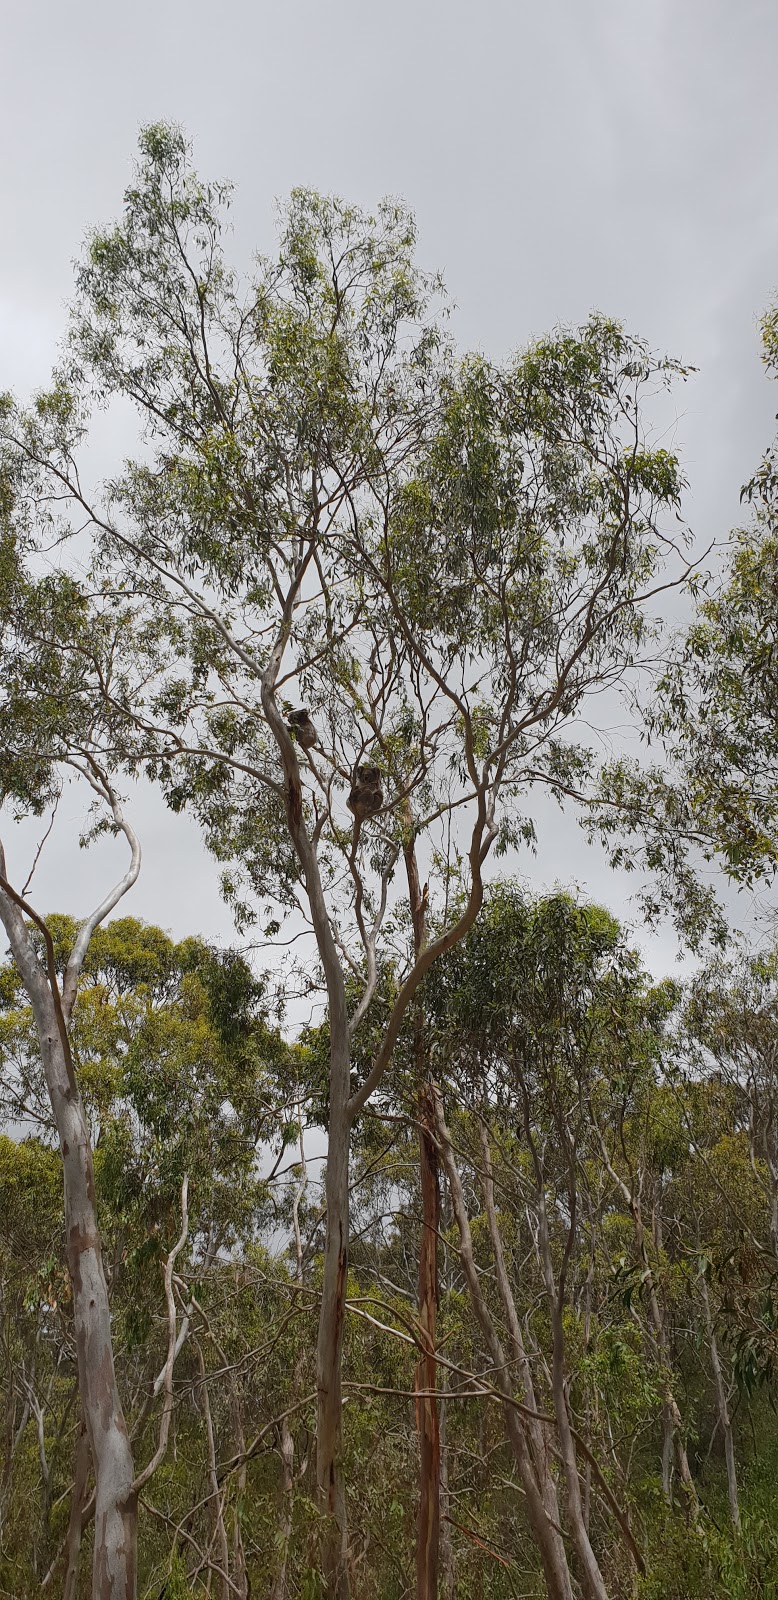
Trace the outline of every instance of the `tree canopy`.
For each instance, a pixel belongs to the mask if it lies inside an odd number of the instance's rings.
[[[300,188],[281,211],[277,251],[240,273],[230,260],[229,185],[202,180],[180,129],[148,126],[118,222],[92,232],[78,267],[67,339],[49,387],[28,406],[0,399],[0,799],[12,822],[56,812],[67,781],[90,798],[81,843],[110,831],[131,854],[125,874],[84,919],[41,911],[44,846],[25,885],[13,882],[0,849],[0,912],[10,951],[0,970],[0,1323],[4,1416],[0,1464],[0,1582],[8,1593],[123,1600],[188,1594],[382,1600],[527,1594],[552,1600],[634,1600],[778,1593],[773,1417],[778,1221],[775,949],[734,949],[701,867],[715,861],[740,882],[771,875],[775,859],[773,640],[776,466],[770,450],[748,489],[752,522],[734,535],[719,572],[690,558],[682,518],[683,466],[653,427],[657,401],[686,371],[604,315],[549,333],[502,362],[454,346],[442,281],[419,265],[414,219],[399,200],[367,210]],[[124,911],[142,864],[132,807],[138,779],[154,784],[173,815],[191,812],[219,869],[240,937],[255,926],[266,966],[196,929],[179,942]],[[694,975],[658,981],[610,910],[563,889],[533,897],[519,877],[523,853],[553,839],[552,801],[606,842],[611,865],[644,870],[643,913],[674,915]],[[137,432],[101,482],[90,449],[97,411],[132,406]],[[619,750],[612,725],[626,713],[655,750],[652,766]],[[678,638],[664,624],[665,594],[684,585],[695,609]],[[776,317],[764,321],[765,359],[776,366]]]

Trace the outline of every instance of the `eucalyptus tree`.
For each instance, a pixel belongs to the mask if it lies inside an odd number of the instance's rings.
[[[660,517],[677,502],[682,484],[676,459],[645,439],[644,399],[679,371],[604,317],[538,342],[500,367],[481,356],[457,357],[446,333],[440,285],[415,263],[413,222],[403,205],[385,201],[371,217],[338,200],[295,190],[283,216],[278,254],[240,278],[223,252],[228,187],[199,180],[179,130],[157,125],[142,133],[140,162],[119,223],[93,235],[79,273],[69,351],[51,394],[35,413],[6,415],[4,438],[93,531],[100,579],[132,598],[157,642],[157,671],[131,693],[106,690],[127,753],[162,785],[170,805],[197,813],[240,913],[264,915],[272,939],[282,912],[311,929],[328,1011],[330,1048],[326,1235],[318,1346],[317,1469],[328,1593],[348,1592],[348,1543],[342,1461],[341,1365],[349,1224],[348,1161],[353,1126],[383,1081],[423,977],[476,920],[488,853],[533,838],[526,797],[536,787],[561,799],[587,798],[596,761],[575,735],[575,720],[633,667],[652,637],[651,596],[679,575],[668,568]],[[75,464],[90,405],[117,396],[136,404],[145,443],[103,490],[89,491]],[[352,1074],[352,1043],[369,1024],[381,970],[388,962],[398,974],[393,1000],[364,1074]]]
[[[561,893],[532,904],[514,884],[500,884],[491,890],[478,924],[440,966],[431,982],[431,1005],[435,1020],[434,1058],[446,1086],[438,1094],[437,1130],[451,1194],[464,1271],[489,1355],[505,1393],[504,1410],[550,1595],[571,1594],[574,1580],[559,1524],[568,1529],[580,1591],[593,1600],[605,1600],[609,1584],[602,1566],[603,1549],[623,1547],[629,1562],[643,1572],[646,1567],[626,1515],[576,1425],[572,1345],[585,1316],[576,1284],[585,1280],[605,1208],[605,1195],[596,1192],[591,1100],[602,1069],[606,1037],[621,1025],[629,990],[641,981],[615,921],[597,906],[579,906]],[[443,1103],[447,1094],[454,1112],[463,1106],[479,1126],[472,1156],[494,1264],[500,1322],[489,1308],[474,1256],[465,1196]],[[526,1216],[536,1271],[532,1291],[514,1279],[499,1214],[499,1202],[510,1217]],[[598,1555],[588,1513],[592,1467],[605,1519],[616,1518],[616,1539],[608,1537]],[[537,1345],[525,1308],[534,1296],[543,1306],[549,1353]],[[549,1424],[561,1466],[564,1496],[558,1493],[549,1446]],[[511,1389],[518,1382],[523,1396],[517,1416]],[[581,1485],[590,1482],[586,1505]]]
[[[778,845],[778,699],[776,691],[776,655],[778,572],[778,438],[767,449],[755,474],[741,492],[741,499],[751,510],[750,518],[730,535],[719,571],[697,592],[695,613],[666,674],[655,710],[656,723],[667,740],[674,744],[681,767],[689,811],[711,855],[717,852],[731,878],[742,883],[773,876]],[[762,320],[762,357],[769,376],[778,379],[778,307],[772,307]]]
[[[685,1013],[686,1039],[694,1071],[728,1088],[733,1125],[747,1136],[753,1176],[763,1190],[769,1223],[769,1237],[764,1242],[774,1261],[778,1261],[778,949],[769,947],[758,953],[742,952],[737,960],[716,959],[698,973],[689,988]]]
[[[0,1137],[0,1195],[3,1223],[0,1239],[0,1366],[3,1394],[2,1463],[0,1467],[0,1583],[14,1593],[5,1559],[25,1542],[27,1568],[40,1578],[51,1521],[58,1456],[65,1448],[63,1439],[74,1403],[74,1388],[58,1309],[62,1299],[64,1250],[61,1193],[61,1164],[57,1152],[34,1141],[17,1141],[2,1133]],[[22,1464],[26,1444],[34,1430],[39,1482],[22,1496],[17,1490],[26,1477]],[[46,1425],[52,1410],[58,1413],[56,1432]],[[5,1036],[4,1017],[0,1018],[0,1033]],[[3,1036],[2,1055],[7,1053]]]
[[[64,774],[76,774],[87,782],[99,811],[95,824],[123,837],[131,857],[126,872],[75,931],[64,963],[58,968],[50,927],[21,890],[9,882],[4,850],[0,842],[0,916],[16,966],[30,1000],[50,1106],[62,1158],[67,1264],[72,1288],[80,1399],[95,1476],[94,1595],[119,1600],[136,1593],[137,1530],[135,1473],[115,1370],[108,1291],[96,1214],[93,1158],[89,1126],[71,1050],[71,1024],[83,967],[93,933],[135,883],[140,869],[140,842],[124,813],[111,768],[101,757],[103,700],[97,686],[109,673],[110,646],[121,619],[103,614],[71,576],[55,572],[33,577],[29,562],[34,536],[28,522],[29,501],[23,474],[7,463],[0,484],[0,575],[3,629],[0,644],[0,800],[21,815],[39,815],[60,793]]]
[[[95,930],[85,955],[71,1033],[71,1052],[94,1144],[100,1147],[101,1212],[113,1237],[113,1287],[120,1276],[123,1230],[133,1233],[134,1247],[170,1236],[180,1224],[180,1190],[185,1175],[190,1176],[189,1219],[191,1234],[206,1261],[230,1249],[235,1239],[249,1241],[265,1187],[258,1177],[257,1152],[267,1139],[284,1139],[284,1091],[291,1066],[290,1052],[277,1029],[269,1025],[265,984],[235,952],[214,950],[194,936],[177,943],[161,930],[124,915]],[[1,1060],[0,1124],[23,1127],[48,1144],[55,1132],[21,980],[11,964],[0,967]],[[63,974],[78,933],[78,923],[70,917],[50,914],[46,920],[58,975]],[[33,925],[33,941],[42,952],[41,936]]]
[[[696,1287],[702,1304],[720,1430],[724,1441],[730,1511],[735,1529],[741,1528],[741,1512],[731,1394],[734,1385],[749,1402],[758,1386],[771,1384],[776,1354],[775,1275],[778,1247],[778,957],[774,944],[756,953],[741,951],[733,959],[715,958],[693,978],[686,997],[681,1035],[688,1079],[684,1087],[685,1125],[699,1174],[687,1200],[686,1228],[705,1242],[697,1251],[698,1265]]]
[[[258,1149],[267,1137],[283,1139],[283,1099],[278,1087],[290,1068],[289,1052],[267,1020],[264,985],[235,953],[215,951],[194,937],[176,944],[161,930],[122,916],[95,930],[85,957],[69,1037],[74,1069],[96,1156],[95,1185],[110,1286],[112,1326],[118,1330],[119,1371],[131,1444],[144,1463],[135,1480],[145,1506],[152,1489],[149,1465],[161,1466],[172,1421],[174,1372],[168,1365],[172,1346],[177,1367],[188,1358],[191,1383],[193,1350],[216,1343],[221,1369],[211,1425],[225,1457],[245,1454],[246,1405],[240,1378],[225,1351],[232,1338],[231,1319],[216,1308],[222,1291],[217,1264],[234,1280],[230,1252],[248,1253],[268,1210],[267,1187],[258,1174]],[[22,981],[11,963],[0,967],[0,1118],[33,1129],[14,1162],[7,1158],[0,1185],[13,1204],[21,1173],[45,1167],[55,1135]],[[77,1590],[78,1542],[94,1508],[86,1491],[81,1502],[74,1485],[68,1534],[52,1545],[37,1578],[53,1593],[64,1569]],[[46,1377],[51,1363],[68,1371],[69,1296],[54,1288],[33,1360]],[[239,1509],[235,1504],[221,1514],[232,1534],[226,1574],[237,1594],[249,1593]],[[64,972],[79,928],[70,918],[50,915],[47,920],[58,975]],[[141,1515],[139,1576],[148,1579],[155,1547],[153,1509]],[[188,1235],[172,1262],[167,1245],[181,1233],[181,1192],[186,1181]],[[197,1502],[200,1491],[188,1479],[179,1486]],[[35,1305],[34,1277],[27,1294]]]

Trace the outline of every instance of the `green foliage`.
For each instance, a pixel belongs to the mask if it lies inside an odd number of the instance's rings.
[[[775,1594],[776,1540],[772,1266],[747,1240],[769,1237],[765,1157],[751,1165],[737,1073],[770,1045],[775,959],[769,950],[746,969],[717,967],[693,984],[680,1009],[677,985],[652,985],[609,912],[559,894],[535,902],[509,881],[491,890],[481,920],[426,985],[424,1004],[433,1056],[445,1084],[484,1291],[497,1323],[503,1321],[483,1203],[479,1118],[488,1116],[502,1245],[534,1368],[538,1406],[553,1408],[546,1368],[552,1329],[535,1233],[541,1191],[549,1209],[554,1274],[569,1257],[563,1328],[570,1397],[577,1424],[630,1513],[648,1566],[638,1594],[735,1600]],[[271,1185],[257,1179],[264,1141],[288,1138],[286,1095],[304,1092],[320,1045],[316,1032],[297,1055],[267,1025],[264,987],[237,953],[217,953],[196,937],[179,942],[126,916],[96,934],[72,1024],[77,1068],[91,1106],[103,1246],[110,1261],[117,1356],[124,1391],[141,1396],[163,1361],[166,1337],[161,1268],[179,1225],[180,1176],[190,1173],[190,1242],[179,1261],[178,1324],[193,1293],[200,1309],[176,1364],[175,1449],[155,1478],[150,1499],[171,1521],[207,1533],[201,1355],[220,1462],[236,1450],[236,1417],[247,1441],[290,1404],[295,1476],[288,1544],[277,1450],[262,1450],[247,1464],[245,1485],[226,1477],[223,1509],[229,1529],[239,1526],[253,1588],[266,1588],[285,1554],[293,1594],[321,1592],[311,1458],[314,1321],[321,1244],[317,1180],[297,1162]],[[416,1495],[412,1394],[417,1353],[412,1343],[418,1225],[416,1130],[400,1116],[414,1079],[404,1076],[400,1051],[390,1118],[369,1117],[352,1155],[354,1241],[347,1293],[345,1462],[362,1593],[370,1600],[400,1600],[412,1578]],[[444,1202],[438,1342],[448,1361],[446,1431],[458,1593],[472,1597],[544,1593],[497,1405],[465,1394],[485,1361]],[[47,1453],[56,1494],[68,1490],[73,1392],[69,1285],[62,1266],[60,1164],[43,1131],[22,1141],[0,1138],[0,1202],[6,1222],[0,1254],[0,1296],[7,1370],[48,1393]],[[29,1504],[43,1507],[35,1430],[27,1421],[15,1456],[0,1575],[15,1595],[36,1593],[31,1560],[50,1561],[68,1502],[30,1535]],[[741,1395],[734,1421],[743,1530],[732,1534],[716,1430],[715,1401],[698,1282],[705,1274],[722,1362]],[[667,1508],[660,1489],[661,1428],[666,1362],[683,1401],[685,1430],[702,1507],[698,1532],[690,1531],[682,1500]],[[648,1258],[666,1318],[668,1349],[660,1362],[650,1336],[646,1266],[636,1249],[633,1216],[604,1170],[598,1126],[610,1161],[628,1182],[640,1170],[643,1206],[661,1210],[661,1239],[652,1232]],[[141,1593],[199,1593],[190,1551],[144,1511]],[[591,1529],[611,1594],[631,1593],[628,1563],[595,1485]],[[4,1069],[22,1072],[31,1040],[18,988],[2,968]],[[308,1254],[301,1283],[286,1255],[294,1196]],[[64,963],[75,930],[69,918],[50,918],[59,963]],[[155,1446],[153,1412],[138,1438],[140,1462]]]
[[[119,221],[92,234],[79,274],[63,366],[28,411],[0,402],[0,798],[18,815],[40,815],[77,771],[108,795],[108,775],[153,779],[172,810],[196,815],[241,926],[255,920],[272,944],[285,918],[314,915],[332,1001],[338,960],[351,1027],[348,1085],[330,1074],[336,1010],[317,1009],[324,973],[302,945],[275,980],[315,1006],[294,1044],[270,1016],[270,986],[241,955],[120,917],[98,928],[88,949],[72,1024],[73,1062],[91,1125],[102,1248],[110,1283],[115,1356],[138,1464],[154,1454],[170,1325],[162,1286],[188,1180],[188,1232],[170,1279],[177,1338],[170,1448],[142,1500],[141,1581],[146,1598],[214,1592],[222,1557],[239,1592],[323,1595],[313,1437],[317,1384],[314,1328],[323,1292],[325,1220],[318,1139],[377,1060],[418,939],[403,885],[412,854],[424,875],[425,938],[446,934],[478,888],[488,853],[535,845],[537,789],[589,818],[618,866],[650,868],[649,911],[672,904],[693,948],[711,923],[710,897],[688,857],[690,839],[744,881],[775,867],[775,651],[778,550],[774,449],[749,485],[753,526],[737,535],[719,588],[694,582],[699,607],[680,659],[666,673],[650,731],[672,741],[683,777],[618,757],[603,765],[578,738],[597,696],[618,688],[660,641],[647,601],[661,584],[684,481],[677,457],[650,441],[645,399],[685,374],[605,316],[553,332],[503,364],[452,349],[440,282],[418,266],[413,217],[395,200],[366,213],[337,198],[295,189],[282,213],[278,251],[241,279],[225,255],[230,186],[200,179],[181,129],[148,126]],[[520,1328],[567,1537],[570,1512],[559,1463],[562,1409],[572,1425],[592,1544],[612,1597],[774,1596],[778,1560],[773,1411],[778,1331],[777,956],[709,967],[688,989],[653,982],[609,911],[560,892],[535,900],[509,880],[491,885],[469,934],[432,968],[398,1029],[389,1069],[348,1146],[352,1225],[346,1287],[344,1455],[355,1591],[366,1600],[400,1600],[412,1589],[416,1516],[420,1066],[434,1074],[446,1102],[485,1310],[503,1343],[516,1397],[526,1392]],[[0,1134],[1,1585],[18,1597],[36,1594],[66,1530],[78,1413],[71,1292],[63,1255],[59,1164],[32,1017],[17,973],[0,966]],[[445,1376],[449,1523],[458,1597],[543,1596],[541,1568],[495,1386],[496,1365],[462,1273],[462,1239],[442,1193],[437,1347]],[[136,405],[144,444],[91,502],[76,467],[92,408],[118,397]],[[383,803],[359,826],[345,798],[361,764],[380,773]],[[738,1470],[742,1526],[732,1525],[721,1439],[728,1428]],[[60,976],[78,935],[70,917],[48,919]],[[647,1572],[637,1581],[611,1498],[630,1516]],[[280,726],[305,702],[317,734],[310,747]],[[87,522],[94,536],[87,575],[66,541]],[[778,322],[771,312],[763,328],[767,366],[778,368]],[[677,1483],[683,1455],[694,1489]]]
[[[733,532],[720,575],[704,585],[698,595],[696,613],[681,650],[664,679],[656,726],[674,739],[687,790],[690,815],[706,842],[709,855],[719,851],[733,880],[752,884],[760,876],[773,877],[778,857],[778,813],[776,809],[776,743],[775,600],[778,571],[778,510],[776,448],[773,444],[741,497],[754,507],[750,524]],[[776,314],[773,308],[763,320],[763,358],[772,376],[776,376]]]
[[[104,1225],[110,1230],[110,1218],[141,1231],[143,1247],[174,1229],[183,1176],[190,1175],[192,1229],[212,1228],[225,1246],[236,1235],[249,1236],[263,1191],[253,1172],[258,1144],[276,1134],[275,1095],[286,1071],[289,1053],[279,1034],[268,1024],[264,1010],[264,985],[236,952],[220,952],[191,937],[178,946],[160,930],[124,916],[95,931],[87,956],[73,1022],[72,1049],[81,1087],[98,1139],[95,1164]],[[24,1007],[0,1013],[0,1046],[21,1081],[9,1077],[9,1089],[25,1100],[28,1116],[36,1112],[43,1126],[48,1121],[28,1013]],[[49,918],[56,952],[64,967],[73,942],[76,926],[66,917]],[[129,1253],[128,1268],[144,1275],[146,1254]]]

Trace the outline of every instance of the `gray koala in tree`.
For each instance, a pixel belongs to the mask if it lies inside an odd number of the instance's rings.
[[[347,798],[347,804],[358,822],[362,822],[379,811],[384,803],[384,794],[380,769],[370,765],[360,765],[355,770],[351,789]]]
[[[301,708],[290,713],[288,725],[291,732],[303,749],[308,750],[318,745],[318,734],[316,728],[311,719],[307,708]]]

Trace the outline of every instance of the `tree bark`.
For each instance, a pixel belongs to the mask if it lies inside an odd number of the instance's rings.
[[[352,1118],[350,1111],[350,1028],[344,975],[326,902],[315,844],[307,831],[303,811],[303,796],[297,751],[275,699],[275,685],[290,631],[295,604],[314,547],[312,540],[301,557],[284,605],[283,619],[261,683],[263,709],[278,748],[284,771],[284,800],[288,829],[302,872],[327,990],[330,1034],[330,1098],[325,1190],[326,1219],[322,1285],[317,1344],[317,1416],[316,1461],[318,1501],[324,1520],[322,1539],[322,1571],[328,1600],[349,1600],[347,1513],[342,1461],[342,1355],[345,1313],[349,1228],[349,1159]]]
[[[729,1504],[734,1529],[740,1530],[740,1514],[733,1432],[729,1410],[725,1382],[715,1332],[707,1282],[704,1273],[700,1275],[700,1286],[704,1309],[710,1354],[716,1392],[718,1414],[724,1442]]]
[[[77,1600],[81,1542],[83,1530],[83,1509],[86,1497],[90,1460],[89,1441],[85,1423],[82,1419],[79,1423],[76,1441],[74,1461],[74,1480],[66,1542],[66,1568],[62,1600]]]
[[[326,1519],[323,1546],[325,1590],[332,1600],[347,1600],[349,1593],[347,1523],[342,1460],[342,1354],[344,1330],[349,1230],[349,1129],[342,1116],[331,1114],[325,1184],[325,1195],[327,1211],[321,1305],[317,1346],[317,1479],[321,1509]]]
[[[294,1491],[294,1441],[288,1416],[282,1419],[280,1452],[282,1472],[281,1491],[281,1505],[278,1528],[279,1556],[272,1583],[269,1600],[287,1600],[288,1593],[287,1578],[288,1555],[293,1523]]]
[[[50,1530],[51,1496],[51,1473],[46,1452],[45,1435],[45,1414],[34,1387],[34,1381],[25,1379],[22,1375],[22,1383],[28,1396],[31,1411],[35,1421],[41,1479],[41,1527],[33,1537],[33,1568],[37,1575],[39,1547],[42,1543],[45,1550]]]
[[[441,1377],[440,1390],[441,1394],[440,1407],[440,1560],[441,1600],[456,1600],[456,1562],[450,1522],[447,1520],[450,1514],[449,1475],[449,1452],[447,1434],[447,1418],[445,1394],[447,1385],[445,1369]]]
[[[281,621],[261,682],[262,708],[276,744],[284,772],[283,796],[289,834],[302,871],[312,924],[327,989],[330,1036],[330,1061],[328,1151],[325,1176],[326,1219],[321,1303],[317,1344],[317,1483],[319,1506],[323,1516],[322,1567],[327,1600],[349,1600],[347,1517],[342,1460],[342,1355],[346,1299],[349,1227],[349,1153],[352,1127],[389,1066],[405,1017],[427,972],[436,959],[461,940],[473,924],[483,900],[482,865],[497,834],[493,815],[494,795],[476,770],[471,727],[466,732],[468,763],[478,800],[468,856],[471,874],[470,893],[458,919],[423,950],[399,987],[383,1036],[367,1076],[352,1095],[350,1080],[351,1031],[354,1020],[349,1018],[344,970],[329,913],[317,853],[317,833],[309,834],[304,815],[301,777],[297,749],[276,700],[276,685],[303,579],[315,552],[314,534],[301,544],[296,571],[284,601]],[[352,860],[356,852],[358,832],[353,837]]]
[[[438,1600],[438,1584],[440,1525],[440,1483],[441,1461],[439,1411],[436,1397],[437,1363],[435,1358],[438,1293],[439,1192],[437,1151],[429,1123],[431,1112],[428,1092],[424,1093],[421,1105],[421,1126],[419,1135],[422,1218],[418,1275],[419,1327],[423,1350],[416,1369],[416,1418],[419,1446],[419,1503],[417,1527],[417,1600]]]
[[[539,1554],[550,1600],[572,1600],[573,1591],[566,1555],[559,1529],[552,1526],[535,1472],[535,1464],[523,1422],[512,1403],[513,1397],[506,1356],[481,1290],[472,1244],[472,1238],[464,1195],[439,1097],[435,1093],[435,1127],[442,1160],[445,1166],[460,1243],[460,1257],[474,1310],[483,1335],[494,1371],[493,1381],[504,1397],[503,1410],[505,1429],[516,1463],[525,1498],[529,1523]]]
[[[666,1403],[662,1411],[662,1441],[661,1464],[662,1490],[664,1501],[668,1507],[672,1507],[673,1497],[673,1487],[674,1427],[672,1415]]]
[[[220,1570],[219,1577],[219,1588],[220,1600],[230,1600],[231,1595],[229,1543],[225,1521],[223,1500],[218,1478],[216,1445],[208,1389],[208,1380],[204,1357],[200,1343],[195,1339],[194,1346],[200,1378],[199,1401],[205,1425],[207,1456],[208,1505],[211,1523],[211,1544],[218,1552]]]
[[[662,1468],[663,1490],[666,1499],[670,1504],[672,1494],[669,1467],[669,1440],[671,1436],[674,1463],[691,1521],[696,1524],[699,1519],[699,1503],[683,1438],[681,1414],[672,1388],[669,1346],[663,1313],[658,1298],[655,1275],[649,1260],[639,1191],[635,1193],[614,1168],[601,1133],[597,1127],[598,1141],[606,1169],[619,1190],[631,1214],[638,1256],[643,1270],[643,1282],[646,1290],[655,1351],[661,1371],[664,1401],[663,1412],[663,1447]]]
[[[586,1528],[576,1452],[567,1404],[565,1350],[563,1316],[563,1296],[556,1281],[549,1235],[544,1183],[538,1173],[537,1195],[539,1228],[538,1246],[550,1317],[552,1338],[552,1400],[562,1463],[571,1536],[577,1560],[582,1589],[588,1600],[608,1600],[607,1589],[589,1538]]]
[[[282,1475],[278,1533],[279,1555],[269,1600],[287,1600],[288,1592],[287,1574],[289,1550],[293,1526],[295,1489],[294,1457],[295,1447],[290,1418],[287,1414],[282,1418],[280,1448]],[[299,1218],[299,1205],[306,1191],[308,1179],[301,1108],[298,1103],[298,1132],[301,1168],[301,1175],[293,1203],[293,1222],[295,1245],[297,1283],[302,1287],[304,1280],[304,1259]],[[301,1347],[296,1356],[291,1385],[290,1397],[292,1405],[300,1398],[306,1352]],[[301,1471],[305,1469],[304,1460]]]
[[[664,1394],[664,1414],[666,1434],[671,1434],[673,1455],[677,1476],[685,1498],[687,1510],[692,1520],[698,1522],[699,1504],[684,1442],[682,1417],[672,1388],[669,1348],[663,1313],[658,1298],[654,1276],[648,1259],[640,1207],[633,1205],[633,1218],[639,1253],[644,1270],[644,1279],[647,1290],[650,1315],[657,1351],[661,1365]]]
[[[440,1203],[437,1149],[433,1133],[434,1115],[425,1046],[423,1013],[418,995],[414,1002],[414,1065],[418,1098],[419,1136],[419,1165],[422,1214],[418,1274],[418,1317],[422,1351],[415,1373],[419,1476],[416,1554],[417,1600],[437,1600],[440,1551],[440,1521],[441,1461],[439,1408],[437,1398],[436,1326],[439,1300],[438,1241],[440,1225]],[[404,820],[407,831],[404,850],[413,936],[414,963],[418,961],[426,942],[427,888],[422,889],[415,849],[411,800],[406,803]]]
[[[481,1129],[481,1145],[484,1163],[483,1192],[487,1220],[494,1258],[497,1284],[509,1334],[514,1360],[519,1367],[524,1403],[530,1412],[537,1412],[538,1408],[531,1367],[525,1347],[506,1264],[494,1200],[493,1170],[488,1133],[483,1123]],[[527,1434],[532,1452],[536,1476],[541,1489],[548,1518],[553,1525],[560,1526],[560,1511],[556,1486],[550,1467],[548,1444],[544,1426],[536,1416],[527,1419]],[[560,1537],[561,1552],[564,1556],[564,1548]]]
[[[137,1509],[132,1456],[115,1374],[109,1301],[96,1218],[93,1164],[90,1136],[72,1064],[67,1028],[54,970],[47,977],[39,962],[20,907],[5,881],[4,862],[1,857],[0,916],[33,1010],[48,1091],[57,1128],[63,1165],[67,1264],[72,1288],[79,1389],[94,1470],[96,1492],[92,1600],[135,1600],[137,1577]]]
[[[5,1354],[8,1379],[6,1399],[3,1466],[0,1475],[0,1548],[2,1548],[6,1516],[12,1490],[13,1476],[13,1461],[28,1422],[30,1414],[29,1399],[25,1396],[22,1407],[22,1415],[17,1425],[16,1418],[16,1404],[17,1398],[14,1373],[12,1369],[9,1349],[6,1345]]]
[[[234,1582],[240,1600],[249,1600],[250,1590],[250,1582],[247,1569],[241,1522],[242,1507],[244,1502],[247,1479],[247,1472],[245,1461],[237,1476],[237,1494],[233,1514],[233,1540]],[[233,1420],[233,1435],[236,1454],[245,1456],[245,1433],[242,1420],[241,1399],[236,1379],[231,1404]]]

